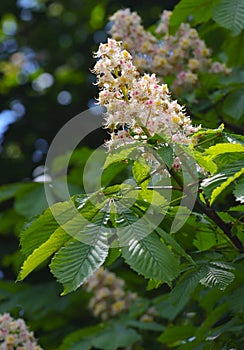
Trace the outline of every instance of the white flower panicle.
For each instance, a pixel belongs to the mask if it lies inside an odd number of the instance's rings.
[[[125,291],[125,284],[124,280],[118,277],[113,273],[103,268],[99,268],[89,279],[84,285],[83,287],[87,292],[91,292],[93,295],[89,303],[89,308],[92,312],[95,317],[100,317],[105,320],[115,317],[128,310],[134,301],[138,298],[137,294],[130,291]],[[139,320],[143,322],[154,322],[157,317],[159,316],[157,312],[154,307],[149,307],[145,312],[140,318]]]
[[[135,293],[125,291],[125,284],[123,280],[119,278],[113,273],[107,270],[100,268],[94,273],[84,285],[83,288],[88,292],[93,293],[93,297],[90,300],[89,304],[89,308],[92,312],[95,317],[100,317],[104,320],[114,317],[123,312],[127,310],[133,301],[137,298],[137,294]]]
[[[27,326],[25,322],[22,318],[15,319],[11,317],[9,313],[0,314],[0,350],[42,350],[42,348],[38,345],[33,333],[29,331]]]
[[[167,85],[160,83],[154,74],[145,74],[141,77],[132,61],[132,55],[122,48],[122,43],[109,38],[107,44],[100,44],[99,48],[95,56],[99,59],[96,64],[93,71],[97,76],[97,84],[101,89],[99,95],[98,101],[100,105],[106,107],[106,111],[103,125],[111,131],[111,138],[107,143],[108,149],[111,150],[120,146],[136,142],[138,140],[144,140],[156,134],[163,134],[170,138],[172,142],[179,142],[185,144],[191,143],[191,135],[199,129],[199,127],[193,127],[190,118],[185,114],[184,107],[178,104],[176,100],[171,101]]]
[[[131,10],[127,8],[128,9],[120,10],[118,11],[111,16],[110,19],[112,22],[112,26],[109,32],[111,34],[112,38],[118,41],[121,40],[123,41],[124,48],[130,50],[133,48],[133,52],[137,52],[142,54],[150,52],[150,49],[152,49],[151,53],[153,53],[153,49],[155,44],[157,44],[157,39],[149,32],[145,31],[144,27],[141,24],[142,21],[139,15],[135,12],[131,12]]]
[[[130,9],[120,10],[111,16],[112,26],[110,32],[111,36],[116,40],[121,40],[124,47],[132,54],[135,65],[140,72],[153,72],[163,79],[168,76],[176,76],[170,88],[177,94],[186,89],[190,89],[197,84],[199,72],[221,73],[228,74],[232,71],[224,64],[219,62],[213,62],[210,56],[211,54],[204,41],[200,39],[198,32],[187,23],[182,23],[174,35],[169,35],[169,22],[172,12],[165,10],[162,14],[158,25],[156,29],[157,37],[146,31],[141,24],[141,19],[136,12],[131,12]]]

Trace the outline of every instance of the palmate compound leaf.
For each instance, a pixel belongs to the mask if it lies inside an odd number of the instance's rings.
[[[79,234],[79,240],[75,239],[72,239],[56,253],[50,265],[51,271],[58,281],[63,284],[64,288],[63,295],[75,290],[85,282],[104,262],[108,254],[107,230],[104,224],[104,213],[101,212],[94,221],[83,228]]]
[[[164,243],[162,243],[157,234],[153,232],[144,238],[140,240],[134,239],[132,238],[128,246],[122,247],[122,255],[128,265],[139,274],[143,275],[146,278],[150,278],[170,284],[174,278],[176,278],[180,272],[178,260],[176,258],[173,254]]]

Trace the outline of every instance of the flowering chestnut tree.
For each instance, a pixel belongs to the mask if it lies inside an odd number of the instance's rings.
[[[18,276],[18,281],[22,281],[34,270],[51,259],[49,267],[53,275],[63,286],[63,296],[82,288],[89,298],[88,308],[95,319],[100,319],[101,323],[72,332],[64,338],[60,349],[165,349],[239,349],[243,341],[243,264],[244,242],[243,228],[244,152],[244,137],[232,131],[237,129],[231,122],[224,123],[225,116],[235,113],[227,102],[221,107],[223,96],[230,100],[236,98],[240,109],[243,104],[236,96],[238,88],[243,83],[226,63],[213,60],[209,49],[198,33],[179,13],[196,16],[194,25],[205,21],[199,18],[197,7],[192,1],[182,0],[172,13],[164,11],[154,33],[143,28],[139,15],[127,9],[119,11],[112,16],[111,36],[106,43],[101,43],[94,56],[97,60],[92,70],[96,77],[96,84],[99,90],[97,102],[104,110],[102,123],[109,133],[105,142],[106,158],[102,166],[99,189],[91,193],[84,192],[73,195],[69,201],[58,202],[50,206],[38,217],[27,224],[22,232],[20,241],[25,260]],[[213,2],[205,20],[212,18],[236,35],[244,28],[244,18],[238,15],[231,25],[226,19],[230,10],[227,0]],[[133,292],[123,279],[108,269],[116,269],[116,264],[123,264],[147,281],[147,290],[155,292],[152,298],[141,297],[139,291]],[[216,113],[219,124],[214,129],[198,124],[199,114],[204,122],[204,115],[210,117]],[[52,187],[52,179],[48,178],[46,189]],[[198,1],[207,10],[206,1]],[[236,1],[244,12],[243,3]]]

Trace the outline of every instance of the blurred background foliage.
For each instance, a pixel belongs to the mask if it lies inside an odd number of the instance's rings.
[[[97,90],[93,85],[95,78],[90,71],[95,62],[92,55],[100,42],[105,42],[107,37],[106,31],[109,27],[108,18],[111,14],[122,7],[131,7],[139,12],[144,19],[147,27],[157,20],[162,9],[162,2],[156,0],[152,6],[146,1],[137,2],[129,1],[89,1],[85,0],[59,1],[17,0],[19,1],[2,1],[0,5],[1,21],[0,38],[1,42],[0,51],[1,62],[0,67],[1,79],[0,83],[1,105],[1,113],[0,118],[3,130],[9,128],[4,137],[4,147],[1,153],[1,163],[4,170],[1,174],[1,183],[8,183],[30,177],[36,165],[42,164],[49,144],[57,132],[69,119],[93,105]],[[165,1],[165,8],[172,8],[176,1]]]
[[[26,221],[42,212],[47,205],[42,184],[30,182],[41,173],[48,147],[55,135],[66,122],[79,113],[94,106],[97,89],[93,84],[95,77],[90,71],[94,64],[92,53],[97,50],[98,44],[106,41],[109,26],[108,17],[119,9],[129,7],[142,17],[145,28],[154,25],[163,9],[172,9],[180,1],[164,0],[147,1],[73,0],[48,1],[44,0],[6,0],[0,2],[0,157],[1,164],[0,182],[2,186],[0,195],[0,312],[9,311],[15,316],[24,316],[40,338],[44,349],[57,349],[64,336],[77,329],[97,323],[87,311],[88,296],[80,290],[65,297],[59,297],[62,288],[54,282],[44,263],[43,268],[28,278],[27,282],[15,284],[16,276],[23,259],[19,249],[19,232]],[[243,31],[236,36],[210,19],[207,23],[198,24],[198,29],[217,59],[221,58],[234,69],[230,77],[216,77],[206,74],[201,77],[201,86],[206,88],[182,97],[183,102],[187,102],[194,121],[208,127],[217,127],[223,122],[231,132],[243,131],[244,90],[243,49],[244,38]],[[103,143],[105,133],[101,128],[100,133],[88,140],[88,147],[76,152],[71,161],[70,180],[74,186],[81,186],[80,172],[91,152],[90,148],[94,148]],[[134,273],[118,263],[114,267],[120,276],[126,279],[127,287],[142,296],[153,297],[168,291],[168,287],[161,287],[160,291],[146,292],[146,282]],[[172,310],[162,296],[160,313],[168,322],[172,322]],[[207,294],[203,308],[197,307],[199,325],[204,314],[209,311]],[[189,310],[177,322],[189,326],[192,315]],[[157,345],[150,343],[146,348],[158,349]],[[212,293],[213,299],[219,297],[218,292]],[[113,328],[107,337],[111,339]],[[68,345],[63,345],[63,349],[69,349]],[[180,313],[180,309],[175,313],[175,317]],[[173,343],[169,336],[168,344]],[[197,289],[195,299],[200,292]]]

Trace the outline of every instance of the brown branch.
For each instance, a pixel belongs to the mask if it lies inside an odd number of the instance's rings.
[[[197,201],[195,205],[196,209],[197,209],[203,213],[209,218],[213,221],[215,222],[215,223],[224,233],[230,240],[237,249],[242,253],[244,253],[244,247],[242,243],[238,237],[233,235],[231,231],[231,225],[227,223],[226,223],[221,219],[213,208],[204,206],[198,201]]]
[[[244,253],[244,247],[241,241],[237,236],[233,236],[232,232],[231,231],[231,227],[232,226],[227,223],[226,223],[221,219],[213,208],[204,206],[203,203],[202,205],[198,199],[195,204],[195,208],[206,215],[207,216],[213,221],[214,221],[216,225],[220,228],[229,239],[235,247],[238,250],[242,253]],[[181,179],[176,172],[172,169],[169,170],[169,171],[171,175],[188,196],[191,196],[191,193],[185,188],[184,187]]]

